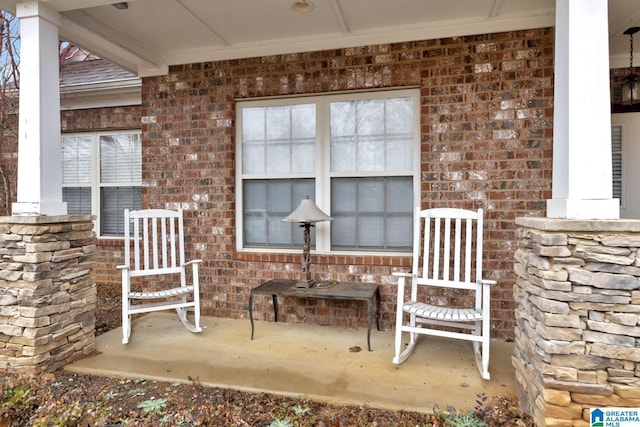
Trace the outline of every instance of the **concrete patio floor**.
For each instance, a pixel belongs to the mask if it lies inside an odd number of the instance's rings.
[[[475,366],[470,343],[433,337],[422,337],[413,355],[402,365],[393,365],[393,332],[372,330],[371,335],[372,352],[367,351],[366,330],[304,324],[256,321],[254,340],[250,340],[250,320],[207,317],[202,318],[203,333],[196,334],[189,333],[172,313],[152,313],[134,321],[129,344],[123,345],[120,327],[96,337],[96,354],[68,365],[66,369],[73,372],[115,377],[142,378],[174,382],[189,382],[191,378],[205,385],[293,396],[340,404],[352,404],[391,409],[402,409],[429,412],[437,405],[441,408],[451,405],[460,410],[474,409],[477,394],[483,393],[489,396],[515,396],[515,373],[511,363],[513,344],[501,339],[492,340],[490,370],[492,380],[482,380]],[[360,347],[362,351],[351,351],[355,347]]]

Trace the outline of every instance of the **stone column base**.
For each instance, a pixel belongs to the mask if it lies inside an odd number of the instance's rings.
[[[2,257],[0,267],[0,371],[33,373],[56,370],[73,360],[86,356],[95,350],[95,329],[96,285],[94,272],[96,264],[96,240],[91,216],[59,216],[24,216],[0,217],[0,253]]]
[[[516,337],[513,364],[516,371],[517,389],[522,409],[533,416],[537,425],[558,426],[589,426],[590,408],[607,407],[640,407],[640,240],[640,220],[563,220],[547,218],[517,218],[519,247],[515,253],[517,279],[514,291],[516,306]]]

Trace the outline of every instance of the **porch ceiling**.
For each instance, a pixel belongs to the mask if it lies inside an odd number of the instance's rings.
[[[168,65],[336,48],[382,43],[467,35],[541,27],[554,25],[555,0],[312,0],[316,7],[310,13],[295,13],[291,7],[292,0],[128,0],[128,9],[120,10],[111,5],[116,0],[42,0],[41,2],[62,15],[61,37],[142,76],[165,74]],[[609,0],[609,22],[611,67],[628,67],[629,38],[622,32],[630,26],[640,26],[640,2],[636,0]],[[0,7],[14,14],[17,0],[0,0]]]

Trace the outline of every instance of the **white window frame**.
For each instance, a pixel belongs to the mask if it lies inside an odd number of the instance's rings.
[[[141,129],[122,129],[124,130],[108,131],[67,132],[62,133],[61,138],[70,137],[91,137],[91,185],[63,184],[63,188],[68,187],[90,187],[91,191],[91,215],[95,217],[94,226],[94,231],[98,238],[123,239],[124,230],[121,235],[108,234],[102,235],[100,232],[101,228],[101,189],[104,187],[116,186],[125,187],[142,187],[142,177],[140,182],[120,183],[111,185],[107,184],[101,184],[100,179],[100,137],[128,134],[136,134],[141,137]]]
[[[404,88],[375,91],[274,98],[265,98],[257,100],[239,100],[236,105],[236,250],[240,252],[289,253],[299,253],[299,249],[291,248],[280,248],[244,247],[243,184],[242,117],[242,108],[247,107],[260,107],[290,105],[297,103],[315,103],[317,109],[315,157],[315,174],[308,174],[279,176],[274,174],[250,175],[255,179],[298,178],[315,178],[316,205],[328,215],[331,211],[331,178],[354,176],[359,178],[374,177],[382,177],[381,173],[330,173],[330,131],[329,108],[330,102],[339,101],[350,101],[362,99],[401,98],[412,97],[414,101],[412,169],[411,175],[404,172],[390,172],[383,176],[412,176],[413,196],[413,208],[419,206],[421,198],[420,179],[420,158],[421,144],[420,121],[420,92],[418,88]],[[315,223],[315,248],[310,252],[320,254],[328,254],[386,256],[405,256],[412,252],[358,251],[331,250],[331,221]]]

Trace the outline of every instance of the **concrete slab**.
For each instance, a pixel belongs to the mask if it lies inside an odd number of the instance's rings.
[[[250,340],[250,320],[206,317],[202,319],[203,333],[193,335],[183,327],[174,313],[152,313],[134,321],[129,345],[121,344],[121,328],[96,337],[97,354],[66,366],[69,371],[107,376],[153,379],[172,382],[187,382],[194,379],[205,385],[294,396],[341,404],[353,404],[384,408],[431,411],[436,404],[441,408],[452,405],[460,410],[473,410],[477,395],[483,393],[489,396],[515,396],[515,371],[511,363],[513,344],[500,339],[492,340],[490,371],[492,378],[489,382],[482,379],[476,368],[470,342],[422,336],[414,353],[403,365],[392,365],[394,331],[371,331],[372,352],[367,351],[366,329],[352,329],[326,326],[256,321],[254,340]]]

